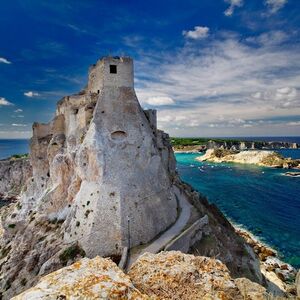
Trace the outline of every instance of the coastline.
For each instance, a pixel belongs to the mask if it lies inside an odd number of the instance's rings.
[[[295,282],[298,270],[288,263],[285,262],[278,257],[278,252],[273,248],[265,242],[248,230],[244,228],[242,224],[237,224],[235,223],[227,217],[226,217],[232,225],[238,235],[245,239],[246,243],[249,245],[258,256],[260,263],[260,269],[267,281],[267,285],[271,291],[274,285],[280,288],[283,293],[289,294],[293,296],[296,295],[296,286]]]

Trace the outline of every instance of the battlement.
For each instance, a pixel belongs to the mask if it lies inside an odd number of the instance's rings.
[[[87,91],[93,93],[99,93],[103,87],[127,87],[132,88],[134,87],[133,68],[133,60],[128,57],[111,57],[107,56],[109,57],[104,57],[98,60],[96,64],[91,66],[89,70],[89,77]]]

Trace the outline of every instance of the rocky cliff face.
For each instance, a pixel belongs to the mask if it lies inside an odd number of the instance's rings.
[[[204,232],[195,233],[190,251],[198,255],[216,256],[225,263],[235,277],[245,276],[257,282],[264,282],[259,269],[259,262],[253,251],[235,232],[233,228],[216,207],[210,205],[189,187],[181,182],[177,175],[175,158],[169,142],[168,135],[156,128],[156,112],[151,110],[143,111],[140,107],[133,88],[133,71],[132,60],[127,58],[104,58],[90,68],[88,86],[78,94],[65,97],[58,103],[54,119],[48,124],[34,124],[30,155],[32,174],[19,201],[1,210],[0,245],[0,287],[3,299],[8,299],[21,291],[34,285],[40,277],[67,264],[83,256],[94,257],[98,255],[118,258],[124,247],[132,247],[147,243],[174,223],[180,211],[175,193],[175,187],[187,195],[189,201],[194,206],[190,222],[208,215],[208,223]]]
[[[19,158],[17,159],[12,159],[0,160],[0,199],[9,198],[14,197],[20,194],[21,190],[25,187],[27,181],[32,175],[32,169],[29,158]]]

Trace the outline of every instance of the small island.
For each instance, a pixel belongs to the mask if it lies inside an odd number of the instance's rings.
[[[245,151],[237,151],[225,149],[208,149],[204,155],[196,158],[196,160],[201,161],[209,161],[217,163],[228,162],[246,164],[252,164],[265,167],[280,168],[288,169],[295,168],[300,169],[300,160],[296,160],[289,158],[285,158],[278,153],[274,151],[257,150]]]

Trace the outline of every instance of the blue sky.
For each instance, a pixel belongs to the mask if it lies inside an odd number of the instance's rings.
[[[104,55],[128,55],[133,57],[135,62],[135,86],[138,97],[143,107],[158,109],[158,126],[174,136],[257,136],[300,135],[300,46],[299,42],[300,0],[225,0],[103,1],[99,0],[71,1],[16,0],[12,1],[0,1],[0,138],[25,138],[31,136],[31,125],[34,121],[47,122],[54,116],[56,102],[65,95],[76,93],[86,85],[88,66]]]

